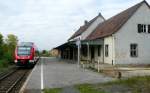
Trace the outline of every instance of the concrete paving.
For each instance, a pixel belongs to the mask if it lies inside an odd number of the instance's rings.
[[[73,64],[65,62],[64,62],[61,60],[54,58],[41,58],[41,59],[37,65],[35,67],[30,76],[25,88],[26,92],[24,93],[40,93],[42,81],[42,79],[40,78],[43,78],[43,87],[46,88],[54,88],[70,86],[75,84],[90,83],[97,83],[111,81],[114,79],[109,77],[108,77],[98,73],[87,70],[82,69],[77,66],[77,64]],[[41,63],[43,66],[43,77],[42,77],[41,76]]]
[[[138,76],[150,76],[150,70],[146,70],[140,69],[142,70],[134,70],[126,71],[122,71],[122,77],[124,78],[128,78]]]
[[[41,80],[40,75],[41,71],[40,66],[41,59],[36,65],[29,76],[26,82],[25,81],[25,85],[22,87],[25,87],[25,91],[22,92],[24,93],[41,93],[41,83],[40,78]]]

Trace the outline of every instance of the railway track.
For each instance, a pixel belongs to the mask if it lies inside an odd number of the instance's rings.
[[[6,74],[0,78],[0,93],[19,93],[16,91],[19,91],[17,87],[20,87],[29,73],[31,70],[32,69],[23,69],[19,68],[21,69],[17,68],[19,69],[14,69],[14,70],[7,74]]]

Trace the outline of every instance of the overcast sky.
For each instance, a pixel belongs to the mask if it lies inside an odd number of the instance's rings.
[[[84,20],[89,20],[98,15],[99,12],[101,12],[103,16],[107,19],[110,17],[139,2],[143,0],[0,0],[0,32],[5,36],[8,34],[14,34],[18,36],[20,42],[25,41],[30,41],[35,42],[35,43],[40,50],[43,49],[50,49],[55,47],[66,42],[69,37],[84,23]],[[149,2],[150,4],[150,0],[146,0]]]

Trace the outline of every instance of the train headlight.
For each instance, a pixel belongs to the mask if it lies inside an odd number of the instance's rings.
[[[17,63],[19,61],[16,60],[13,62]]]
[[[29,60],[29,62],[34,63],[34,60]]]

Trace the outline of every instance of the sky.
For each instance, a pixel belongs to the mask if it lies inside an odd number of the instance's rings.
[[[104,16],[105,20],[124,10],[142,1],[143,0],[0,0],[0,33],[4,35],[5,38],[8,34],[13,34],[17,36],[19,40],[19,42],[34,42],[40,50],[44,49],[49,50],[62,44],[66,42],[69,37],[82,25],[84,24],[84,20],[89,20],[93,18],[99,14],[100,13]],[[148,1],[150,5],[150,0],[146,0]]]

